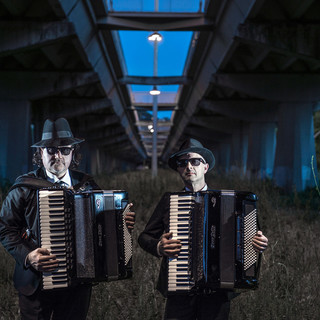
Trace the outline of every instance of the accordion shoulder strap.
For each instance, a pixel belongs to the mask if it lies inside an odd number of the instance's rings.
[[[54,183],[51,182],[46,180],[37,178],[38,177],[26,176],[21,176],[17,178],[15,182],[11,187],[9,191],[9,192],[14,189],[18,187],[27,187],[33,189],[37,189],[50,187],[54,186]]]

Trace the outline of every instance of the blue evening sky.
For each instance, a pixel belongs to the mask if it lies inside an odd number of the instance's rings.
[[[148,36],[153,32],[139,31],[119,31],[119,34],[127,70],[129,76],[153,76],[153,61],[154,51],[153,42],[149,41]],[[158,76],[180,76],[182,75],[192,36],[192,32],[178,31],[159,31],[162,37],[162,41],[158,42]],[[194,12],[203,11],[203,4],[204,0],[158,0],[160,12]],[[155,0],[107,0],[109,10],[118,11],[136,11],[151,12],[155,10]],[[153,86],[130,85],[132,92],[143,92],[148,95]],[[169,86],[157,86],[161,92],[173,92],[177,93],[180,85],[171,85]],[[166,116],[170,118],[171,111],[166,111]]]

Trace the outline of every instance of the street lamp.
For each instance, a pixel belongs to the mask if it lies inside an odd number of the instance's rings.
[[[153,136],[152,143],[152,178],[155,178],[157,175],[157,125],[158,115],[157,117],[158,109],[158,96],[160,92],[155,85],[150,92],[150,93],[153,97],[153,127],[152,138]],[[162,36],[157,32],[155,32],[148,36],[148,40],[153,42],[154,44],[154,56],[153,73],[154,77],[158,77],[158,42],[162,40]]]
[[[152,90],[149,91],[150,95],[155,96],[160,95],[161,91],[160,93],[160,89],[159,91],[155,85]]]
[[[153,41],[158,41],[158,42],[162,40],[162,38],[161,34],[157,33],[159,32],[156,32],[152,33],[152,34],[148,36],[148,40]]]

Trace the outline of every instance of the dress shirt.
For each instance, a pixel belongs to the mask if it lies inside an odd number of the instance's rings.
[[[69,172],[69,170],[68,169],[66,173],[60,180],[58,177],[47,170],[46,169],[47,179],[49,181],[55,183],[59,182],[63,182],[67,187],[71,187],[72,185],[71,178]]]
[[[208,187],[206,183],[205,186],[200,190],[197,191],[207,191],[208,189]],[[187,187],[185,187],[185,191],[190,192],[194,192],[192,190]]]

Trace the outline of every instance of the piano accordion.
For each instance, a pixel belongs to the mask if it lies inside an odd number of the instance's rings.
[[[169,232],[173,233],[173,238],[180,239],[182,246],[178,258],[168,258],[168,294],[199,293],[211,293],[218,289],[227,289],[231,290],[244,289],[255,289],[258,285],[258,276],[260,265],[258,255],[252,245],[252,240],[258,229],[256,202],[257,198],[255,194],[248,192],[239,192],[231,190],[207,191],[194,193],[188,192],[170,193],[170,209]]]
[[[59,267],[55,272],[42,274],[42,290],[66,288],[79,283],[88,283],[126,279],[132,276],[132,237],[126,226],[124,218],[128,210],[128,195],[126,191],[103,190],[74,193],[68,189],[38,189],[39,237],[39,245],[50,250],[52,254],[56,255],[59,262]]]

